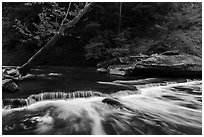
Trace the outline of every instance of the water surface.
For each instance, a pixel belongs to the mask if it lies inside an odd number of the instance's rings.
[[[4,104],[2,113],[3,117],[2,122],[2,130],[3,134],[54,134],[58,135],[67,134],[98,134],[102,135],[109,134],[133,134],[131,135],[142,134],[152,135],[165,134],[175,135],[186,134],[193,135],[198,134],[202,134],[202,81],[198,79],[191,80],[183,78],[156,78],[132,77],[112,76],[105,74],[97,74],[93,68],[65,68],[45,67],[43,68],[37,68],[31,72],[38,75],[44,75],[43,79],[37,80],[26,80],[21,83],[18,83],[21,89],[18,93],[10,94],[3,93]]]

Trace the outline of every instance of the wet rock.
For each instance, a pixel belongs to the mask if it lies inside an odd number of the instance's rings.
[[[3,99],[3,106],[10,106],[12,108],[16,108],[24,106],[28,105],[27,104],[27,103],[25,99],[20,99],[16,98],[18,99]]]
[[[104,68],[98,68],[97,71],[99,73],[107,73],[108,70]]]
[[[2,91],[5,92],[13,93],[20,90],[19,89],[19,88],[17,84],[11,79],[6,79],[2,80]]]
[[[5,79],[11,79],[15,81],[20,81],[26,78],[26,77],[21,75],[18,70],[18,67],[10,66],[3,66],[2,69],[3,67],[2,72],[2,77],[3,81]]]
[[[121,75],[139,75],[156,76],[160,76],[169,77],[167,76],[174,77],[184,77],[182,76],[189,77],[201,77],[202,75],[202,59],[199,57],[192,55],[187,54],[175,55],[171,55],[173,56],[159,54],[160,55],[156,54],[149,56],[148,58],[140,59],[139,61],[135,61],[131,63],[128,65],[119,65],[109,66],[108,69],[110,74]]]
[[[124,69],[119,68],[121,67],[116,67],[114,68],[110,68],[109,71],[110,74],[119,75],[123,75],[121,76],[128,75],[127,71],[128,73],[128,71]]]
[[[12,68],[7,68],[3,71],[7,74],[10,75],[16,75],[16,69]]]
[[[117,106],[122,106],[122,105],[118,100],[111,98],[106,98],[102,100],[102,102],[108,104],[108,105]]]

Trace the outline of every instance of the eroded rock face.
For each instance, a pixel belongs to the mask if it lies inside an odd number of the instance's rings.
[[[155,54],[145,58],[140,58],[140,60],[134,59],[134,61],[128,65],[119,65],[109,66],[107,71],[111,74],[120,75],[139,75],[158,76],[165,76],[177,77],[181,76],[192,77],[201,77],[202,75],[202,59],[199,57],[192,55],[187,54],[173,55],[171,55]]]

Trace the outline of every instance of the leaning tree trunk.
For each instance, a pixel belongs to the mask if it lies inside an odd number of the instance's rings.
[[[64,31],[69,28],[76,24],[79,20],[90,8],[93,3],[86,3],[86,5],[84,7],[78,14],[74,19],[69,22],[65,24],[64,23],[65,19],[66,20],[70,7],[71,3],[70,4],[65,17],[62,22],[58,31],[59,32],[55,34],[48,43],[44,46],[36,53],[24,64],[18,68],[18,73],[19,71],[20,75],[26,75],[34,65],[36,65],[39,59],[42,57],[46,56],[48,53],[53,47],[56,42],[64,35]]]

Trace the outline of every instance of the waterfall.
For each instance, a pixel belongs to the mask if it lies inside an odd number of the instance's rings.
[[[166,86],[179,83],[184,81],[181,81],[177,82],[173,81],[169,81],[163,82],[158,81],[158,79],[154,78],[147,78],[149,79],[134,80],[124,81],[118,80],[111,82],[99,82],[97,83],[104,84],[108,84],[117,86],[121,86],[131,87],[132,90],[122,90],[115,93],[113,93],[107,94],[95,91],[76,91],[71,93],[59,92],[42,92],[44,93],[30,95],[29,97],[25,99],[21,98],[11,99],[3,99],[3,108],[16,108],[30,105],[36,102],[42,101],[45,100],[65,100],[79,98],[101,97],[110,97],[112,98],[117,97],[130,95],[135,94],[140,94],[140,89],[152,87],[165,86]],[[198,81],[196,80],[190,80],[188,79],[184,82]],[[148,82],[156,81],[159,83],[150,83]]]
[[[45,92],[43,93],[30,95],[27,99],[3,99],[3,107],[8,108],[16,108],[30,105],[36,102],[47,100],[63,100],[79,98],[83,98],[98,97],[115,97],[125,95],[137,94],[139,92],[126,90],[124,91],[119,91],[115,93],[111,94],[105,94],[100,92],[88,91],[78,91],[70,93],[58,92]]]
[[[58,92],[45,92],[43,93],[30,95],[27,99],[3,99],[3,107],[12,108],[27,106],[39,101],[48,100],[62,100],[78,98],[82,98],[97,97],[95,96],[101,97],[105,97],[109,95],[101,93],[100,92],[88,91],[77,91],[75,92],[70,93]]]

